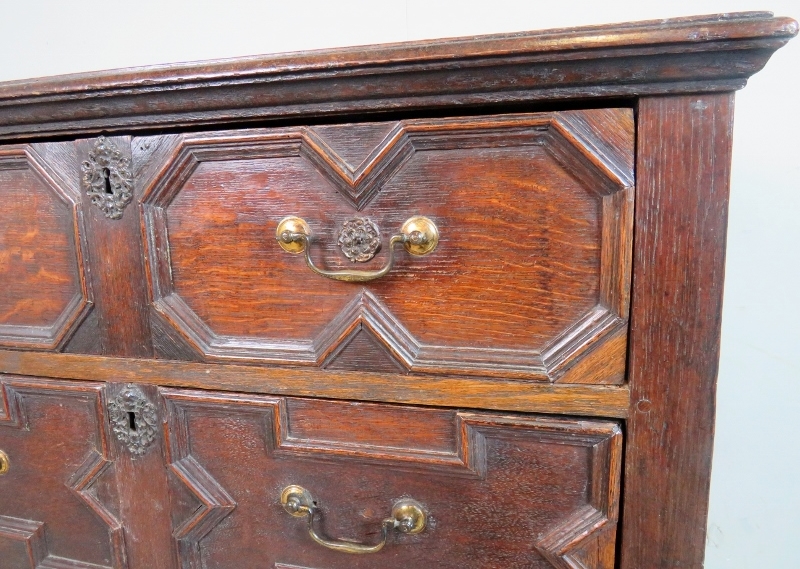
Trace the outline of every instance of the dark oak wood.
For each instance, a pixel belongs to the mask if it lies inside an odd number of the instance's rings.
[[[588,569],[612,569],[622,436],[617,423],[435,410],[372,404],[211,395],[201,392],[162,390],[167,404],[168,459],[174,485],[185,487],[191,494],[173,515],[180,567],[274,566],[278,563],[335,569],[420,565],[440,567],[575,567],[577,559]],[[392,536],[383,551],[366,555],[343,555],[311,542],[305,522],[287,514],[277,501],[282,489],[293,483],[309,489],[320,508],[324,534],[371,543],[396,498],[409,496],[422,504],[429,517],[428,528],[419,535]],[[220,434],[226,433],[226,444],[219,445]]]
[[[787,18],[773,18],[769,12],[752,12],[557,30],[364,47],[76,75],[42,80],[15,81],[0,87],[0,137],[10,139],[34,135],[80,133],[203,124],[401,110],[442,109],[453,106],[600,98],[703,91],[730,91],[743,87],[748,77],[762,68],[773,52],[798,33],[797,22]]]
[[[128,569],[125,534],[119,512],[122,496],[117,485],[118,472],[105,413],[103,384],[55,381],[0,375],[0,448],[9,458],[8,471],[0,477],[0,565],[10,569],[36,569],[42,567],[70,569]]]
[[[370,362],[414,372],[464,374],[554,381],[572,378],[583,383],[621,383],[624,374],[633,209],[633,121],[631,109],[602,109],[559,113],[356,124],[306,128],[233,131],[185,135],[176,143],[149,138],[133,146],[158,145],[174,148],[161,170],[143,190],[144,225],[152,296],[157,314],[191,346],[187,360],[202,352],[207,360],[321,365],[328,368],[375,369]],[[287,214],[303,217],[314,231],[313,256],[331,271],[352,266],[336,245],[339,227],[354,216],[366,216],[382,230],[384,241],[409,218],[420,213],[432,219],[439,226],[440,240],[436,251],[420,259],[401,253],[389,275],[366,285],[331,281],[311,273],[301,258],[284,252],[274,240],[275,227]],[[360,329],[375,340],[368,358],[342,346]],[[586,357],[604,361],[605,366],[584,366],[579,378],[567,372]],[[385,263],[385,252],[363,266],[371,270]]]
[[[171,550],[172,532],[169,516],[165,514],[170,508],[173,499],[169,492],[167,468],[164,461],[164,442],[160,426],[163,416],[162,406],[155,386],[138,385],[144,395],[157,409],[158,433],[142,456],[131,453],[123,442],[112,436],[111,443],[115,449],[116,459],[115,466],[119,491],[123,497],[119,507],[119,518],[125,529],[127,556],[130,567],[141,568],[165,569],[174,567],[173,554]],[[128,385],[121,382],[106,385],[106,398],[111,401]]]
[[[0,184],[4,205],[0,210],[0,335],[0,346],[9,348],[60,349],[92,308],[92,288],[86,277],[84,260],[83,219],[78,205],[79,197],[73,184],[59,176],[58,167],[54,167],[33,147],[27,145],[0,147]]]
[[[0,85],[0,378],[0,545],[2,569],[157,569],[251,567],[323,569],[387,566],[665,569],[702,567],[712,447],[734,92],[798,31],[797,22],[758,12],[272,56],[21,81]],[[389,235],[411,214],[430,215],[441,226],[441,246],[427,258],[400,257],[387,278],[367,284],[337,283],[311,274],[301,258],[284,253],[273,239],[278,219],[291,214],[304,216],[315,230],[314,258],[327,267],[351,268],[333,244],[340,224],[354,215],[370,216]],[[428,531],[392,538],[380,557],[336,555],[310,542],[302,521],[283,512],[277,495],[289,483],[302,483],[314,492],[323,514],[317,526],[330,536],[372,541],[394,498],[414,496],[431,515]],[[82,185],[87,158],[97,201],[129,187],[132,203],[98,209]],[[115,174],[89,153],[103,140],[115,145]]]
[[[135,205],[129,205],[124,211],[122,218],[117,220],[107,218],[99,208],[92,204],[86,191],[82,191],[82,205],[83,216],[86,221],[86,238],[88,245],[88,255],[95,270],[91,272],[92,283],[98,320],[95,335],[101,354],[132,357],[152,357],[153,351],[149,325],[147,292],[141,286],[144,279],[144,264],[141,259],[141,244],[138,212]],[[79,177],[81,164],[87,160],[95,144],[93,139],[75,141],[74,175]],[[120,136],[106,139],[117,148],[125,159],[130,159],[130,137]]]
[[[190,387],[249,393],[261,393],[431,405],[623,418],[628,415],[629,391],[626,385],[615,386],[555,384],[463,377],[399,376],[395,373],[377,373],[350,371],[328,371],[302,368],[268,367],[180,362],[0,350],[0,372],[50,377],[115,382],[130,382],[178,387]]]
[[[628,376],[631,388],[631,412],[627,425],[624,503],[624,518],[621,569],[684,567],[700,569],[703,564],[714,427],[715,388],[718,365],[733,114],[733,94],[712,95],[641,99],[639,106],[636,229],[630,353]]]

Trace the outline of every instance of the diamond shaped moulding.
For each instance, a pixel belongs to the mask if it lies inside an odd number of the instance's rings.
[[[7,498],[0,504],[0,549],[14,551],[9,565],[0,557],[0,567],[25,567],[16,561],[24,558],[32,569],[126,569],[128,565],[124,531],[119,517],[116,473],[103,402],[104,385],[86,382],[78,383],[2,375],[0,381],[0,429],[18,429],[20,436],[7,438],[5,450],[12,456],[21,456],[29,449],[48,448],[47,460],[29,464],[22,460],[11,470],[3,483]],[[36,496],[41,520],[22,519],[10,514],[18,513],[21,504],[28,504],[31,496]],[[63,438],[57,445],[45,444],[44,440],[52,440],[52,429],[56,429]],[[76,557],[76,552],[94,559],[90,562]],[[75,457],[84,457],[77,467]]]
[[[622,370],[626,345],[633,195],[633,126],[630,110],[610,109],[547,114],[415,120],[375,125],[371,136],[380,142],[371,150],[363,147],[345,158],[334,149],[353,138],[336,135],[336,129],[373,127],[369,125],[339,125],[335,127],[267,129],[184,135],[177,138],[163,165],[143,191],[144,230],[155,319],[161,328],[174,330],[170,340],[186,343],[183,352],[207,360],[299,364],[338,369],[460,374],[552,381],[580,382],[595,369],[603,384],[623,381],[619,370],[603,375],[610,356]],[[553,165],[548,175],[585,190],[584,196],[567,199],[596,212],[596,279],[590,287],[598,295],[577,312],[572,308],[560,329],[536,345],[514,331],[517,347],[424,339],[419,322],[407,322],[408,308],[398,311],[388,287],[400,286],[416,269],[425,277],[423,262],[401,258],[390,278],[366,286],[330,283],[307,273],[300,259],[278,251],[270,237],[280,216],[298,213],[314,220],[315,253],[336,265],[335,250],[326,247],[335,240],[330,233],[340,216],[366,208],[365,213],[386,207],[382,187],[398,192],[400,178],[420,153],[467,152],[475,148],[544,153]],[[460,228],[445,227],[440,256],[457,247]],[[358,365],[354,341],[375,355],[374,361]],[[415,192],[409,191],[401,199],[415,209],[431,207],[429,202],[414,203]],[[454,273],[440,277],[456,280],[458,266],[436,267]],[[597,132],[609,132],[609,141]]]
[[[4,257],[0,263],[0,288],[4,289],[0,302],[0,347],[53,350],[60,350],[92,309],[92,293],[84,269],[83,221],[79,212],[80,194],[63,179],[69,179],[39,154],[33,145],[7,147],[0,151],[0,194],[5,205],[0,213],[0,241],[5,243]]]

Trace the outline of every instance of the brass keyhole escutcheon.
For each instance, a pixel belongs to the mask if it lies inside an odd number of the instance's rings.
[[[0,475],[4,475],[8,472],[10,467],[10,463],[8,455],[4,451],[0,450]]]

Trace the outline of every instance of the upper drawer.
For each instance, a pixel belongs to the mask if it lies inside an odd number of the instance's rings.
[[[134,166],[143,163],[142,198],[151,294],[157,314],[207,359],[302,364],[342,369],[490,375],[554,381],[617,383],[623,378],[628,310],[633,193],[633,117],[630,108],[219,132],[133,139]],[[380,270],[394,252],[394,266],[384,277],[366,282],[341,282],[313,273],[301,256],[285,252],[276,240],[276,227],[285,216],[296,216],[306,221],[312,262],[327,271]],[[438,246],[425,256],[414,256],[388,242],[410,217],[427,216],[439,230]],[[345,257],[346,246],[364,249],[353,224],[372,227],[365,233],[382,246],[372,259],[358,264]]]

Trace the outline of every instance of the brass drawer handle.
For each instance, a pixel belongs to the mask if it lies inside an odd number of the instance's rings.
[[[281,247],[286,251],[294,254],[305,253],[305,261],[309,268],[317,274],[335,280],[350,282],[365,282],[383,277],[391,270],[394,260],[394,246],[402,242],[406,250],[413,255],[426,255],[435,249],[439,240],[438,228],[428,217],[416,216],[408,219],[403,225],[400,232],[390,238],[387,264],[382,268],[372,271],[353,270],[329,271],[316,266],[310,257],[311,230],[307,223],[301,218],[290,216],[280,221],[276,230],[276,238]],[[367,218],[356,218],[346,221],[339,235],[339,245],[345,255],[353,262],[367,262],[380,250],[381,244],[380,233],[376,225]]]
[[[296,517],[307,517],[309,535],[317,543],[327,548],[347,553],[360,554],[379,552],[386,544],[389,531],[394,530],[409,534],[416,534],[422,532],[426,525],[426,516],[420,504],[410,499],[399,500],[394,505],[391,512],[391,516],[382,522],[382,537],[379,543],[372,545],[359,544],[346,541],[337,541],[324,538],[319,535],[314,528],[314,519],[319,510],[309,492],[300,486],[290,485],[285,488],[281,495],[281,503],[287,512]]]
[[[4,451],[0,450],[0,475],[5,475],[8,471],[10,467],[9,457]]]

